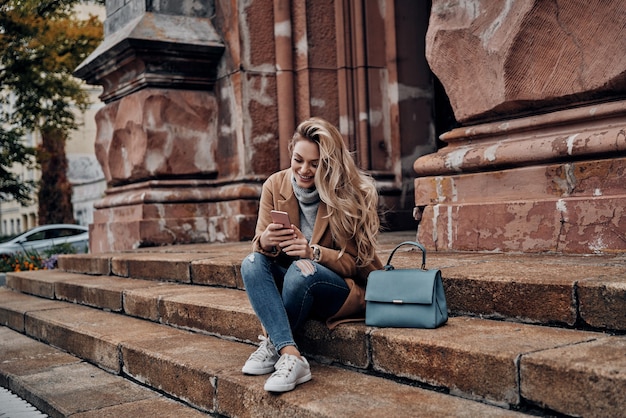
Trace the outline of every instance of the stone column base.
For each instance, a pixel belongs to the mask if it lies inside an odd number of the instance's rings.
[[[131,186],[108,189],[106,197],[95,205],[94,222],[90,226],[90,252],[95,253],[118,251],[158,245],[235,241],[253,238],[256,222],[261,183],[229,183],[213,181],[187,180],[177,181],[153,181]]]
[[[422,176],[415,180],[416,206],[422,217],[418,230],[418,239],[431,250],[526,252],[551,252],[583,254],[626,252],[626,100],[557,112],[545,115],[458,129],[442,136],[450,144],[438,152],[416,160],[414,168]]]

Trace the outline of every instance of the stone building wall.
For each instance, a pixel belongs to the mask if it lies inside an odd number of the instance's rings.
[[[625,182],[626,166],[626,3],[600,1],[552,1],[530,0],[498,2],[479,0],[452,5],[448,0],[434,0],[426,44],[429,64],[444,86],[457,119],[462,126],[441,136],[448,146],[415,161],[416,206],[424,210],[418,238],[431,248],[442,250],[588,253],[622,252],[626,250]]]
[[[129,0],[107,1],[105,41],[75,72],[89,83],[102,85],[104,106],[97,116],[96,152],[108,184],[106,196],[97,203],[91,230],[91,250],[97,252],[166,244],[250,239],[253,235],[261,185],[270,174],[289,165],[287,145],[298,122],[313,115],[325,117],[339,127],[362,168],[372,173],[378,181],[386,223],[392,227],[417,227],[413,215],[411,163],[416,156],[435,150],[431,111],[426,103],[432,99],[429,73],[423,53],[416,68],[388,64],[397,62],[396,22],[415,37],[414,22],[394,14],[394,8],[379,2],[334,1],[298,2],[280,0],[226,1],[190,0],[178,2]],[[422,3],[405,2],[413,15],[426,22],[428,14]],[[420,104],[420,112],[409,109],[408,103]],[[411,53],[405,62],[417,62]],[[401,131],[413,132],[402,140]],[[423,41],[426,26],[417,37]]]
[[[593,253],[626,250],[623,215],[625,81],[625,7],[622,2],[525,0],[494,2],[486,1],[341,0],[299,1],[277,0],[186,0],[180,1],[108,0],[105,41],[76,71],[81,78],[103,87],[104,106],[97,116],[96,152],[107,181],[106,196],[97,203],[91,230],[91,251],[99,252],[153,245],[251,239],[262,182],[274,171],[289,166],[287,144],[298,122],[312,115],[325,117],[338,126],[361,167],[376,177],[386,223],[393,228],[411,228],[428,248],[437,250]]]

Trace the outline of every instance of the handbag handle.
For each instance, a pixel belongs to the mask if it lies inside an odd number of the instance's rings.
[[[422,252],[422,264],[421,269],[426,271],[426,251],[425,247],[421,244],[417,242],[413,241],[405,241],[396,246],[392,251],[385,266],[384,265],[384,270],[389,271],[387,270],[392,270],[395,268],[391,265],[391,261],[394,254],[401,246],[408,245],[412,245],[418,247]]]

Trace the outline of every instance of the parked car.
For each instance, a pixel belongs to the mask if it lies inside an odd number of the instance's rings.
[[[4,242],[0,243],[0,257],[13,255],[17,253],[34,252],[42,254],[56,246],[61,245],[68,244],[72,246],[76,253],[84,253],[88,252],[88,247],[89,237],[88,228],[84,226],[71,224],[51,224],[36,227],[14,237]]]

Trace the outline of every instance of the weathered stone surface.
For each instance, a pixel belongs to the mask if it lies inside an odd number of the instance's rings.
[[[0,288],[0,301],[3,303],[0,307],[0,325],[4,325],[23,333],[25,329],[25,313],[38,310],[42,310],[58,308],[58,304],[53,301],[46,299],[34,299],[28,296],[18,292],[9,290],[5,288]]]
[[[79,363],[81,360],[62,351],[40,342],[31,339],[19,333],[12,331],[5,327],[0,327],[0,385],[4,387],[10,387],[18,377],[46,370],[65,365]]]
[[[443,269],[444,285],[449,310],[457,314],[470,314],[498,318],[506,318],[535,323],[550,324],[574,325],[577,319],[577,307],[574,291],[577,278],[572,275],[571,265],[544,267],[539,270],[537,265],[516,265],[511,263],[499,265],[489,263]],[[497,276],[493,271],[498,271]]]
[[[155,285],[157,283],[151,281],[131,279],[126,279],[114,277],[99,277],[95,279],[91,277],[80,276],[75,278],[70,278],[66,281],[57,283],[56,288],[56,298],[58,299],[100,308],[117,312],[122,311],[123,305],[123,293],[127,290],[138,288],[143,288]]]
[[[207,416],[194,409],[163,397],[157,393],[133,383],[121,377],[111,375],[61,350],[39,342],[0,326],[0,384],[15,392],[35,405],[42,411],[50,416],[78,416],[84,418],[116,418],[122,416],[172,416],[196,417]]]
[[[623,416],[626,406],[626,375],[624,371],[626,366],[626,337],[608,337],[589,342],[537,352],[523,356],[520,363],[521,396],[532,402],[567,415],[592,417]]]
[[[8,273],[6,279],[6,286],[20,292],[39,296],[50,299],[55,299],[54,287],[57,280],[62,280],[65,276],[63,272],[54,271],[49,274],[43,275],[35,271],[27,271],[29,272],[12,273]],[[24,280],[23,278],[28,278]]]
[[[209,182],[183,181],[179,189],[170,185],[165,188],[152,183],[155,187],[141,188],[107,197],[98,204],[93,223],[90,227],[90,251],[98,253],[114,250],[122,251],[141,247],[204,242],[217,242],[232,241],[234,236],[250,240],[254,235],[258,205],[258,194],[261,186],[257,184],[248,186],[235,184],[226,184],[217,181]],[[191,200],[197,203],[190,204],[185,200]],[[239,198],[252,198],[255,200],[243,200]],[[214,202],[224,198],[226,202]],[[163,203],[151,203],[159,200]],[[185,190],[194,187],[193,191]]]
[[[512,417],[525,415],[516,412],[471,401],[386,380],[381,378],[359,374],[336,368],[324,366],[312,363],[311,370],[314,379],[302,385],[295,391],[275,396],[259,390],[265,381],[263,376],[244,376],[240,373],[235,373],[220,375],[217,396],[218,412],[227,416],[254,417],[260,409],[276,417],[351,417],[378,416],[399,417],[404,416],[427,417]]]
[[[517,201],[508,203],[462,204],[443,204],[425,207],[418,233],[419,240],[429,249],[440,250],[522,252],[530,253],[555,252],[574,254],[605,254],[626,251],[626,243],[619,231],[626,231],[626,218],[623,214],[626,203],[626,195],[613,197],[571,198],[544,200]]]
[[[308,321],[305,325],[303,329],[296,334],[296,341],[300,349],[307,355],[317,359],[323,362],[332,362],[336,361],[342,364],[363,369],[367,369],[370,365],[370,350],[367,333],[370,331],[362,322],[338,327],[331,331],[328,328],[323,322],[317,321]]]
[[[136,9],[138,16],[131,20],[115,33],[106,33],[104,41],[96,49],[75,71],[75,75],[90,83],[104,86],[100,98],[107,103],[146,88],[155,87],[170,88],[174,86],[181,89],[194,90],[209,90],[214,85],[217,63],[224,50],[224,45],[212,25],[210,19],[175,13],[162,13],[150,7],[146,10]],[[105,33],[109,25],[112,19],[106,19],[105,24]],[[132,1],[127,4],[131,7],[140,2]]]
[[[197,418],[206,418],[207,414],[164,397],[134,401],[103,408],[94,409],[84,412],[72,415],[73,418],[118,418],[123,416],[132,417],[174,417]]]
[[[130,2],[123,0],[109,0],[106,4],[106,9],[107,21],[105,25],[105,33],[109,34],[114,32],[125,26],[129,22],[134,19],[139,17],[146,12],[146,1],[130,1]]]
[[[158,397],[155,393],[145,388],[113,375],[86,363],[78,363],[58,366],[58,370],[50,369],[21,377],[18,384],[12,389],[20,396],[39,409],[48,413],[53,416],[69,416],[76,413],[143,399],[148,399]]]
[[[477,1],[467,4],[451,4],[443,0],[433,2],[426,44],[428,61],[444,86],[458,121],[464,125],[440,136],[449,145],[416,160],[413,167],[422,178],[415,181],[417,218],[421,217],[419,237],[429,248],[472,251],[555,252],[582,254],[626,252],[622,231],[626,230],[622,214],[625,196],[622,188],[625,163],[621,156],[626,148],[624,133],[626,110],[626,59],[613,60],[610,53],[617,44],[626,49],[626,41],[619,34],[626,6],[598,1],[561,4],[529,0],[506,4]],[[593,10],[591,19],[584,10]]]
[[[137,289],[129,289],[124,292],[123,301],[123,306],[124,312],[128,315],[150,320],[154,322],[160,322],[161,319],[159,309],[160,299],[173,294],[183,293],[185,294],[191,291],[186,285],[175,284],[163,282],[155,282],[154,286]]]
[[[81,274],[66,272],[58,270],[54,270],[39,274],[33,271],[11,273],[11,278],[7,285],[9,287],[27,293],[46,298],[71,301],[71,302],[95,306],[116,311],[121,310],[122,302],[122,289],[140,286],[147,286],[150,282],[146,284],[139,281],[126,280],[126,281],[104,276],[97,277]]]
[[[621,255],[595,255],[591,256],[571,255],[549,255],[435,252],[427,252],[427,268],[441,269],[449,311],[453,314],[468,314],[513,319],[520,321],[547,324],[564,324],[573,325],[580,318],[590,317],[588,324],[595,327],[624,330],[623,311],[623,277],[626,273],[626,259]],[[419,268],[422,260],[421,252],[410,246],[403,246],[394,254],[392,265],[396,268]],[[387,259],[383,250],[381,257],[386,264]]]
[[[232,135],[222,138],[217,133],[217,100],[211,92],[147,88],[126,96],[105,106],[97,115],[98,135],[96,142],[96,152],[110,187],[105,197],[95,205],[94,223],[90,228],[90,250],[96,253],[164,244],[237,240],[253,236],[260,185],[255,178],[252,183],[233,180],[233,175],[241,172],[240,168],[228,169],[222,142],[227,142],[230,148],[234,142]],[[266,121],[267,108],[271,103],[260,97],[268,94],[265,81],[257,80],[259,92],[248,98],[251,112],[256,108],[252,103],[263,103],[263,116],[255,119]],[[253,141],[264,152],[269,152],[260,144],[271,139],[266,126],[254,125],[250,134],[263,140]],[[229,181],[217,180],[219,160],[220,175]],[[260,151],[253,161],[263,161]],[[238,157],[232,163],[241,164]]]
[[[485,320],[452,317],[447,325],[437,330],[377,329],[359,324],[345,324],[330,332],[316,321],[307,322],[303,333],[296,337],[309,359],[349,366],[341,372],[313,363],[313,381],[299,387],[297,391],[279,396],[268,394],[262,389],[266,376],[253,377],[241,375],[241,365],[256,346],[223,340],[216,346],[201,341],[214,338],[80,306],[71,313],[64,302],[42,300],[61,308],[37,312],[36,320],[46,325],[26,328],[26,332],[37,330],[34,336],[69,350],[75,350],[106,369],[110,359],[97,353],[105,350],[127,354],[117,358],[123,368],[132,362],[136,378],[148,385],[163,385],[170,396],[197,396],[193,402],[203,402],[200,408],[209,412],[209,403],[231,415],[251,416],[260,408],[278,416],[337,416],[336,392],[342,394],[341,414],[351,417],[358,406],[376,415],[383,409],[401,414],[415,408],[417,398],[429,416],[463,415],[456,410],[467,403],[468,416],[503,415],[510,411],[460,398],[469,397],[507,407],[522,407],[527,399],[518,397],[511,401],[499,399],[492,392],[504,397],[511,393],[506,385],[513,381],[519,392],[519,359],[531,353],[539,353],[588,341],[607,338],[606,334]],[[428,253],[427,267],[454,273],[451,277],[476,281],[474,289],[483,285],[495,292],[508,279],[528,287],[539,286],[544,290],[559,289],[572,280],[573,291],[586,281],[601,283],[611,289],[624,274],[624,262],[620,256],[573,256],[470,253]],[[223,302],[226,298],[211,296],[211,287],[148,281],[149,287],[124,290],[125,301],[136,300],[135,310],[143,309],[138,305],[151,305],[148,316],[157,320],[161,317],[154,306],[168,304],[170,318],[176,318],[178,327],[190,322],[201,327],[200,317],[204,315],[208,324],[218,320],[211,309],[222,310],[219,321],[226,325],[237,321],[242,329],[230,331],[235,338],[248,327],[252,313],[242,291],[221,288],[215,295],[237,293],[238,307]],[[118,254],[119,261],[149,255],[192,265],[197,262],[190,256],[211,257],[217,268],[240,261],[249,248],[249,243],[228,243],[147,248]],[[38,298],[8,291],[0,294],[0,311],[25,312],[30,321],[34,319]],[[394,254],[393,265],[397,268],[420,267],[421,253],[405,245]],[[394,376],[399,378],[443,386],[452,396],[369,376],[371,372]],[[381,235],[381,258],[385,261],[395,244],[412,238],[404,232]],[[525,294],[503,291],[492,296],[504,307],[513,307]],[[198,398],[217,387],[217,402]],[[249,329],[250,341],[255,342],[259,329]],[[57,275],[61,283],[77,275]],[[91,277],[84,285],[94,285],[99,277]],[[53,272],[22,273],[35,277]],[[581,378],[593,380],[593,373],[583,373]],[[593,370],[594,356],[587,358],[589,368]],[[554,350],[553,362],[559,357],[559,350]],[[616,363],[618,374],[626,368]],[[612,294],[605,294],[610,307]],[[226,316],[231,309],[235,315]],[[100,346],[92,340],[101,340]]]
[[[195,261],[191,263],[191,269],[192,283],[199,284],[213,285],[244,289],[243,281],[241,277],[240,268],[241,260],[252,251],[251,246],[247,245],[233,244],[221,244],[213,247],[211,252],[207,254],[206,259]]]
[[[420,241],[432,249],[520,252],[557,252],[583,254],[626,252],[626,244],[620,232],[626,230],[622,209],[626,196],[622,187],[626,166],[626,160],[619,156],[626,147],[624,132],[626,125],[626,101],[617,101],[532,117],[459,129],[444,135],[451,145],[415,161],[414,168],[422,177],[415,180],[415,200],[418,207],[423,208],[418,233]]]
[[[518,196],[523,196],[523,200],[564,198],[568,197],[589,198],[605,195],[623,195],[623,181],[622,176],[626,171],[626,158],[616,158],[615,159],[580,161],[558,164],[544,165],[478,173],[458,174],[447,176],[428,176],[415,179],[416,190],[415,201],[418,206],[436,204],[509,202],[513,199],[519,200]],[[420,171],[425,168],[420,164]]]
[[[441,268],[447,293],[449,310],[454,314],[474,314],[510,318],[527,322],[573,324],[579,314],[580,295],[575,294],[586,278],[598,278],[597,285],[611,288],[624,273],[623,258],[619,256],[568,256],[472,253],[429,253],[427,259],[427,268]],[[198,280],[192,278],[192,282],[222,285],[233,280],[232,271],[249,251],[249,243],[207,244],[147,248],[117,255],[118,275],[128,276],[128,262],[146,263],[150,260],[161,262],[168,260],[179,263],[179,270],[181,265],[188,264],[193,274],[194,266],[203,265],[203,276]],[[158,317],[157,306],[149,292],[130,293],[126,294],[126,305],[133,315],[154,319]],[[396,268],[418,268],[421,263],[421,253],[408,246],[404,246],[395,253],[392,263]],[[391,248],[397,243],[414,237],[404,236],[390,239],[383,233],[380,257],[386,262]],[[615,313],[620,309],[608,309],[594,320],[597,325],[602,320],[619,327],[614,329],[623,329]],[[20,273],[17,277],[31,277],[36,282],[49,274]],[[598,299],[597,306],[613,306],[612,295],[605,294],[606,300]],[[57,276],[63,282],[72,276],[67,275]],[[26,281],[18,287],[33,288]],[[158,287],[155,294],[167,291],[162,287]],[[155,270],[162,274],[166,270],[157,266]],[[237,280],[241,280],[237,269]],[[130,282],[133,286],[140,281]],[[46,279],[51,282],[57,279]],[[217,280],[212,279],[216,274]]]
[[[126,314],[186,329],[197,330],[214,334],[232,337],[243,340],[256,341],[257,335],[261,333],[261,325],[255,315],[244,292],[233,291],[211,287],[202,287],[138,280],[133,280],[137,284],[128,287],[123,291],[124,304],[123,309]],[[126,280],[121,280],[115,287],[121,287]]]
[[[90,238],[93,253],[177,243],[248,240],[253,235],[261,184],[268,175],[289,164],[287,145],[297,122],[313,115],[323,116],[338,125],[351,147],[361,155],[360,165],[369,167],[383,178],[384,204],[390,209],[402,204],[401,216],[388,218],[399,224],[414,226],[409,214],[412,205],[405,198],[411,187],[396,171],[400,157],[405,174],[412,162],[409,156],[432,148],[435,142],[428,102],[432,100],[432,78],[419,44],[424,35],[429,5],[402,4],[401,8],[410,12],[408,19],[395,19],[393,3],[383,7],[375,3],[335,5],[331,2],[277,3],[273,0],[241,2],[218,1],[146,2],[138,0],[108,4],[104,42],[75,72],[90,83],[100,84],[105,88],[101,98],[106,104],[98,115],[97,153],[109,185],[106,196],[98,203]],[[407,44],[419,49],[418,55],[406,48],[410,63],[403,61],[402,78],[398,76],[396,49],[406,43],[396,44],[396,23],[402,26],[397,32],[412,35]],[[168,188],[162,182],[181,180],[216,180],[198,193],[192,186],[179,185]],[[166,216],[167,207],[196,207],[193,216]],[[409,134],[426,128],[427,135],[408,135],[401,145],[400,128]],[[404,101],[403,126],[398,123],[398,101]],[[218,193],[232,184],[240,187],[227,197]],[[213,213],[207,217],[203,208],[212,205]],[[147,206],[162,211],[151,217]],[[410,20],[419,17],[419,26]],[[255,189],[251,197],[245,189]]]
[[[213,334],[245,340],[254,341],[261,332],[261,325],[248,301],[245,293],[228,289],[209,288],[205,289],[196,289],[184,294],[171,294],[160,298],[159,305],[160,318],[163,323],[188,329],[208,331]]]
[[[139,279],[154,280],[173,281],[185,283],[191,283],[189,263],[192,261],[204,258],[201,254],[178,254],[174,256],[164,253],[148,254],[150,253],[139,253],[141,254],[125,255],[118,257],[114,257],[111,262],[113,274],[123,277],[130,277]]]
[[[153,339],[148,338],[128,344],[122,344],[121,351],[124,363],[124,372],[142,382],[176,397],[197,407],[207,410],[214,410],[217,385],[217,376],[225,371],[241,373],[240,368],[254,348],[241,344],[236,344],[223,340],[211,338],[199,338],[191,334],[180,334],[169,338],[161,337]]]
[[[214,1],[206,0],[183,0],[175,2],[161,1],[153,2],[144,0],[136,1],[112,0],[106,2],[106,13],[107,17],[106,21],[105,30],[106,35],[109,35],[123,27],[131,21],[147,12],[154,12],[175,15],[201,17],[210,17],[215,11],[215,6]]]
[[[313,380],[299,387],[299,390],[278,396],[263,391],[264,376],[246,376],[241,373],[240,367],[254,347],[209,337],[180,332],[179,336],[166,335],[123,345],[122,350],[125,365],[135,378],[189,404],[200,403],[199,409],[228,416],[256,416],[260,409],[273,416],[323,417],[342,416],[350,417],[377,416],[382,414],[438,417],[459,416],[512,417],[525,415],[460,398],[401,384],[385,379],[312,363]],[[151,415],[159,407],[157,415],[188,416],[200,416],[198,411],[164,398],[152,391],[116,376],[109,375],[94,366],[82,362],[32,368],[27,374],[12,377],[12,389],[44,411],[52,416],[110,417]],[[73,361],[78,359],[43,344],[7,330],[12,338],[16,336],[25,356],[43,350],[62,354]],[[0,339],[0,347],[13,347],[17,345],[7,339]],[[0,350],[0,359],[6,353],[11,356],[19,352]],[[6,376],[0,364],[1,377]],[[0,327],[0,335],[4,336],[4,330]]]
[[[75,418],[117,418],[122,416],[135,417],[145,416],[150,417],[160,416],[165,417],[206,418],[207,414],[185,405],[164,397],[154,398],[129,402],[104,408],[100,408],[72,415]]]
[[[623,269],[603,274],[601,278],[593,278],[582,280],[578,283],[578,297],[580,305],[580,315],[583,321],[593,327],[608,329],[626,329],[626,258],[625,256]]]
[[[87,254],[68,254],[59,256],[58,263],[58,268],[62,270],[70,272],[95,274],[102,275],[107,275],[111,274],[110,258],[113,257],[111,253],[107,254],[103,253],[97,255],[93,253]]]
[[[239,268],[240,263],[232,263],[226,264],[219,259],[209,259],[197,261],[192,263],[191,267],[192,283],[197,284],[215,285],[220,286],[243,289],[244,287]]]
[[[616,255],[575,256],[428,252],[427,268],[441,268],[450,312],[455,315],[462,314],[479,315],[533,323],[573,325],[579,317],[590,317],[589,325],[616,330],[626,330],[619,316],[619,285],[620,277],[625,274],[623,257]],[[241,281],[237,266],[250,249],[249,243],[227,243],[223,244],[199,244],[145,248],[116,255],[117,275],[128,276],[128,262],[143,264],[155,262],[154,270],[163,275],[166,269],[158,266],[168,260],[180,266],[171,270],[171,281],[186,263],[192,271],[192,282],[222,286],[235,280]],[[125,292],[124,311],[134,316],[159,321],[159,300],[168,295],[187,294],[186,288],[150,280],[146,282],[133,279]],[[419,251],[410,246],[402,246],[394,255],[392,262],[395,268],[420,268],[422,257]],[[49,284],[59,282],[56,287],[71,279],[67,273],[55,276],[47,272],[31,273],[25,272],[11,275],[22,278],[18,288],[34,288],[28,281],[41,282],[40,276]],[[386,263],[391,249],[399,242],[415,239],[406,233],[400,234],[382,234],[380,257]],[[85,285],[106,289],[108,285],[99,285],[97,278],[90,276]],[[198,278],[194,272],[194,267],[202,265],[202,275]],[[138,286],[138,282],[154,286],[154,290]],[[23,318],[18,314],[11,317],[22,324]],[[236,279],[232,277],[232,269],[237,270]],[[203,286],[198,292],[211,292]],[[580,306],[586,302],[585,313]],[[614,290],[598,291],[604,288]],[[580,293],[586,290],[594,293]]]
[[[96,116],[98,131],[96,142],[96,155],[102,167],[109,185],[140,181],[168,175],[210,175],[217,170],[214,139],[216,126],[215,113],[216,105],[214,96],[206,92],[156,89],[144,89],[103,107]]]
[[[474,398],[481,398],[487,401],[500,404],[516,404],[520,403],[517,359],[525,354],[565,345],[575,344],[597,338],[598,334],[520,324],[465,318],[450,318],[447,324],[434,330],[422,329],[374,329],[371,333],[372,356],[373,366],[375,370],[417,380],[435,386],[445,386],[453,393]]]
[[[105,369],[119,374],[122,364],[119,351],[119,344],[124,341],[130,341],[148,338],[152,335],[167,335],[171,333],[178,335],[177,331],[167,327],[132,318],[114,315],[109,313],[80,306],[68,305],[63,309],[45,310],[27,313],[26,318],[26,334],[50,344],[64,349]]]
[[[247,41],[242,46],[241,57],[244,68],[249,69],[258,69],[266,67],[270,64],[276,62],[275,55],[275,31],[272,25],[266,24],[274,21],[274,4],[268,0],[260,0],[238,5],[238,13],[239,27],[241,31],[237,36],[241,40],[245,39]],[[235,34],[228,34],[232,36]]]
[[[626,51],[626,39],[623,35],[623,18],[626,14],[626,6],[621,2],[607,3],[601,0],[565,2],[550,2],[535,0],[495,3],[485,0],[453,4],[444,0],[433,1],[426,42],[426,55],[431,67],[444,86],[458,120],[463,121],[508,116],[549,107],[571,105],[601,97],[622,96],[626,93],[626,56],[614,57],[614,51]]]

